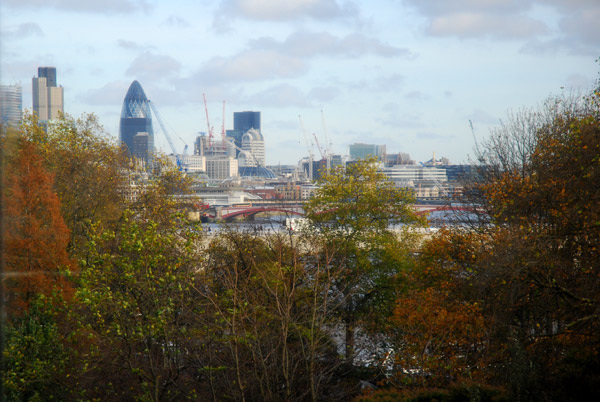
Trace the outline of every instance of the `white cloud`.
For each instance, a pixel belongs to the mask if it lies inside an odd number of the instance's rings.
[[[420,91],[416,90],[417,91],[410,91],[403,96],[407,99],[414,101],[421,101],[428,100],[429,96],[426,94]]]
[[[404,0],[405,4],[411,6],[426,18],[426,33],[437,36],[453,36],[461,38],[469,38],[490,37],[496,39],[529,39],[522,50],[531,53],[544,53],[559,50],[566,50],[571,53],[597,55],[600,32],[600,2],[595,0],[429,0]],[[553,30],[535,15],[541,10],[551,10],[557,14],[558,26]]]
[[[326,102],[330,101],[336,98],[341,92],[339,88],[334,86],[327,86],[323,87],[316,87],[312,89],[309,93],[309,98],[319,101]]]
[[[37,23],[29,22],[28,23],[24,23],[14,26],[9,26],[2,30],[1,34],[3,39],[8,39],[15,40],[22,39],[29,36],[35,36],[42,37],[45,35],[43,31]]]
[[[179,16],[173,15],[171,15],[162,23],[168,26],[185,28],[190,27],[190,26],[189,22],[185,19]]]
[[[284,1],[280,0],[223,0],[220,5],[218,12],[224,18],[239,17],[253,20],[274,21],[284,21],[308,18],[319,20],[327,20],[357,16],[357,10],[354,3],[347,1],[340,4],[337,0],[288,0]]]
[[[453,134],[448,136],[433,132],[418,132],[414,137],[418,140],[427,140],[444,141],[448,141],[453,139],[454,138]]]
[[[100,1],[96,0],[4,0],[3,5],[14,8],[29,8],[37,10],[44,8],[56,9],[64,11],[68,11],[90,13],[107,14],[130,13],[140,11],[146,11],[150,8],[145,0],[104,0]]]
[[[148,52],[144,52],[135,58],[126,71],[127,75],[133,76],[137,79],[141,79],[151,81],[156,81],[177,75],[182,65],[178,61],[171,57],[166,55],[159,55]]]
[[[278,78],[289,78],[301,75],[307,71],[307,65],[303,60],[273,51],[265,50],[246,50],[231,57],[216,57],[207,61],[194,76],[199,82],[210,83],[228,83],[244,81],[259,81]]]
[[[372,54],[383,57],[405,57],[410,58],[414,56],[407,48],[401,48],[386,44],[375,38],[369,37],[359,33],[353,33],[343,37],[338,37],[327,32],[314,32],[300,31],[292,34],[287,37],[285,41],[279,42],[272,38],[261,38],[250,42],[251,48],[271,49],[304,58],[319,55],[336,55],[348,57],[359,57],[366,54]]]
[[[470,120],[476,122],[484,124],[497,124],[501,120],[497,117],[495,117],[484,111],[480,109],[475,109],[473,112],[466,116],[465,117]]]
[[[428,34],[439,36],[455,36],[465,38],[488,36],[503,39],[508,39],[529,38],[539,34],[547,33],[548,29],[544,23],[525,16],[515,15],[493,15],[480,13],[466,12],[454,13],[436,17],[431,20],[428,30]]]
[[[245,99],[246,103],[264,107],[287,107],[291,106],[298,107],[304,107],[310,105],[306,95],[300,89],[288,84],[280,84],[271,87],[265,90],[250,96]]]
[[[79,97],[84,102],[91,105],[108,105],[113,106],[122,104],[128,88],[131,83],[126,81],[119,80],[110,82],[99,88],[91,89]]]
[[[332,56],[356,58],[363,54],[373,54],[385,57],[411,57],[408,50],[387,45],[375,39],[359,35],[350,35],[342,38],[326,33],[313,33],[301,32],[290,35],[287,39],[280,41],[265,37],[250,41],[247,48],[229,57],[214,57],[204,63],[192,76],[177,81],[177,86],[183,90],[199,86],[210,86],[275,80],[297,78],[308,72],[310,58]],[[395,73],[380,85],[388,89],[393,86],[388,80],[400,81],[401,77]]]
[[[133,41],[121,39],[120,38],[117,42],[118,46],[122,48],[127,50],[131,50],[140,51],[149,49],[151,47],[147,46],[141,45]]]

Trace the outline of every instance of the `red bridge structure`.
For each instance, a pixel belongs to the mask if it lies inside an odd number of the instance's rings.
[[[212,219],[230,221],[239,218],[245,219],[252,218],[256,215],[262,213],[278,213],[282,215],[297,216],[304,216],[304,209],[300,203],[295,205],[239,205],[227,207],[214,207],[209,209],[205,215]],[[416,211],[417,215],[425,215],[430,213],[439,211],[462,212],[477,212],[476,208],[468,206],[452,206],[445,204],[415,204],[413,206]]]

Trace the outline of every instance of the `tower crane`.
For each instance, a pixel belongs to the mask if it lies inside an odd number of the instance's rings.
[[[185,170],[185,163],[183,159],[177,152],[174,145],[171,137],[154,103],[148,100],[148,104],[149,104],[154,114],[169,145],[174,156],[175,156],[177,165],[180,170]],[[188,146],[181,137],[179,137],[182,142],[184,142],[184,148],[183,155],[185,155]]]
[[[312,147],[309,144],[309,142],[308,137],[306,133],[301,115],[297,116],[299,117],[300,124],[304,138],[308,152],[309,152],[309,179],[312,183],[313,179],[313,162],[314,156],[312,151]]]
[[[322,149],[319,142],[317,137],[315,133],[313,133],[313,136],[316,142],[317,149],[318,149],[320,154],[321,154],[322,159],[326,159],[327,153],[326,155],[326,151]]]
[[[225,107],[226,103],[224,99],[223,103],[222,120],[221,135],[221,139],[223,151],[225,151],[226,147],[226,140],[225,121]]]
[[[205,94],[203,93],[204,106],[206,115],[207,126],[208,130],[209,138],[209,149],[212,148],[213,130],[213,129],[210,124],[206,98]]]
[[[331,143],[329,142],[325,121],[324,113],[322,109],[321,110],[321,117],[324,135],[325,141],[325,149],[326,157],[325,155],[326,163],[326,169],[327,173],[329,173],[331,166]]]

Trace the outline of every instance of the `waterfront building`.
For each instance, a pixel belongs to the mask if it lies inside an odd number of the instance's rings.
[[[138,158],[142,160],[148,165],[152,160],[154,152],[154,135],[150,108],[148,100],[141,85],[138,81],[133,81],[128,90],[124,99],[121,114],[119,133],[119,139],[126,147],[130,156]]]
[[[22,87],[19,85],[0,85],[0,124],[4,127],[15,127],[20,125],[22,118]]]
[[[389,180],[393,181],[397,187],[404,187],[415,188],[419,186],[426,186],[437,185],[440,183],[444,183],[448,182],[446,170],[443,168],[429,166],[413,165],[398,165],[391,167],[384,167],[382,170]]]
[[[38,67],[38,77],[32,78],[32,98],[33,110],[40,122],[45,123],[49,120],[57,119],[60,113],[64,113],[64,92],[63,88],[57,85],[57,76],[55,67]]]

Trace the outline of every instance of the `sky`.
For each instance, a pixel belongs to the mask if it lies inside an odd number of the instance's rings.
[[[480,142],[511,112],[538,106],[551,95],[590,92],[600,75],[600,0],[213,0],[2,0],[0,7],[0,79],[3,84],[22,84],[24,108],[31,108],[31,81],[40,66],[56,66],[59,85],[64,86],[65,112],[77,118],[84,113],[96,113],[106,132],[118,139],[119,119],[124,97],[132,80],[138,80],[162,117],[180,153],[187,142],[191,150],[197,133],[208,129],[202,94],[206,95],[210,123],[220,136],[225,100],[225,129],[233,129],[233,111],[260,111],[268,164],[295,164],[311,150],[319,156],[315,138],[333,153],[347,154],[350,143],[386,144],[388,153],[405,152],[418,162],[446,156],[453,163],[466,163],[473,154],[475,139]],[[155,121],[155,145],[169,154],[167,141]]]

